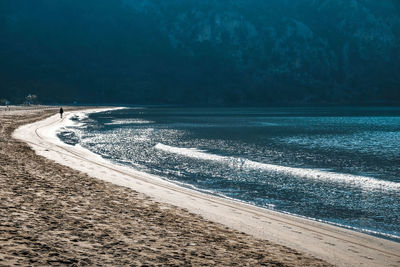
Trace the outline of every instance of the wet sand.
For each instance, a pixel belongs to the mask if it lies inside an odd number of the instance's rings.
[[[284,246],[256,238],[205,219],[198,215],[165,203],[158,202],[144,194],[128,188],[93,178],[82,172],[62,165],[38,155],[26,144],[11,137],[12,133],[18,126],[43,119],[57,112],[57,108],[19,110],[6,111],[0,110],[0,266],[25,265],[69,265],[73,266],[90,265],[103,265],[114,266],[127,265],[138,266],[149,265],[192,266],[206,265],[229,266],[330,266],[326,262]]]

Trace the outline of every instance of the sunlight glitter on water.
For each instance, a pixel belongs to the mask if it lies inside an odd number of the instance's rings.
[[[259,206],[344,226],[396,239],[400,234],[400,159],[398,140],[400,133],[400,110],[391,117],[386,114],[375,114],[379,109],[367,110],[275,109],[195,109],[147,108],[140,110],[130,109],[94,114],[79,120],[79,126],[71,126],[58,136],[66,142],[74,142],[119,164],[129,165],[133,168],[154,174],[179,184],[212,194],[236,199]]]

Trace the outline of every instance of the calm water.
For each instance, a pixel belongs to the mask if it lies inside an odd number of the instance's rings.
[[[259,206],[320,220],[400,241],[400,108],[354,108],[248,109],[196,109],[174,108],[136,108],[92,114],[88,116],[76,116],[72,119],[80,124],[60,131],[59,136],[63,141],[73,145],[78,143],[90,150],[118,163],[123,164],[208,193],[233,198]]]

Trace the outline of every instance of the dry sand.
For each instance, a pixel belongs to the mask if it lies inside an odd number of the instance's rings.
[[[147,196],[128,188],[119,186],[93,178],[81,172],[62,165],[38,155],[26,144],[11,138],[11,134],[18,126],[45,118],[55,113],[58,109],[22,110],[0,111],[0,266],[20,265],[24,266],[31,265],[41,266],[46,265],[103,265],[116,266],[125,265],[138,266],[169,265],[180,266],[184,265],[253,266],[261,265],[274,266],[328,266],[325,262],[303,254],[289,248],[263,241],[204,219],[199,216],[182,209],[166,204],[158,203]]]
[[[39,154],[80,171],[76,171],[35,155],[25,144],[13,141],[1,146],[1,161],[17,162],[19,167],[9,164],[4,166],[10,170],[0,171],[0,177],[11,183],[1,187],[22,190],[19,196],[20,206],[1,214],[11,214],[4,217],[9,227],[21,230],[7,235],[11,239],[21,233],[31,237],[30,229],[37,229],[36,236],[41,237],[51,251],[56,250],[58,254],[52,257],[57,260],[67,255],[71,263],[84,264],[87,259],[93,264],[108,264],[113,265],[146,263],[150,264],[203,265],[272,265],[305,266],[335,264],[341,266],[400,266],[400,244],[332,226],[255,207],[229,200],[209,196],[171,184],[153,176],[137,172],[125,167],[114,165],[78,146],[74,147],[63,144],[54,137],[54,130],[67,122],[56,115],[45,120],[19,128],[15,136],[28,142]],[[29,255],[11,254],[16,251],[15,242],[10,242],[8,246],[3,246],[4,241],[0,230],[0,260],[5,259],[10,262],[17,256],[25,263],[32,258],[44,260],[39,264],[46,264],[50,254],[40,254],[40,249],[24,248]],[[1,115],[1,123],[10,122],[6,127],[2,127],[1,138],[9,139],[12,131],[18,125],[47,116],[49,112],[39,111],[37,115]],[[43,209],[39,226],[28,214],[36,215],[38,205]],[[54,225],[42,220],[43,216],[54,221]],[[25,170],[30,175],[23,177],[17,173]],[[13,179],[17,183],[25,183],[23,187],[12,185]],[[16,225],[18,218],[31,227],[22,224]],[[18,147],[20,149],[6,149],[5,145]],[[35,194],[28,202],[25,196]],[[31,252],[37,253],[36,257],[28,257]],[[35,243],[25,239],[24,245]],[[100,179],[104,182],[89,177],[83,173]],[[4,247],[9,248],[3,256]],[[3,201],[3,188],[0,192]],[[9,203],[18,203],[11,199]],[[315,259],[322,258],[327,262]]]

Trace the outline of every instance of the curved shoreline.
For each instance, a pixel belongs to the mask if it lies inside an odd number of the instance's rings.
[[[392,241],[382,239],[330,225],[260,208],[231,200],[216,197],[178,186],[145,173],[138,172],[126,167],[115,165],[95,154],[78,146],[71,146],[63,143],[54,136],[55,129],[62,126],[65,120],[60,120],[57,114],[44,120],[20,127],[14,132],[13,137],[26,142],[39,154],[57,162],[88,174],[93,177],[122,186],[127,187],[150,196],[156,200],[186,209],[200,215],[209,220],[220,223],[253,236],[287,246],[294,249],[325,260],[335,265],[344,266],[365,264],[369,266],[396,265],[400,260],[400,244]]]

